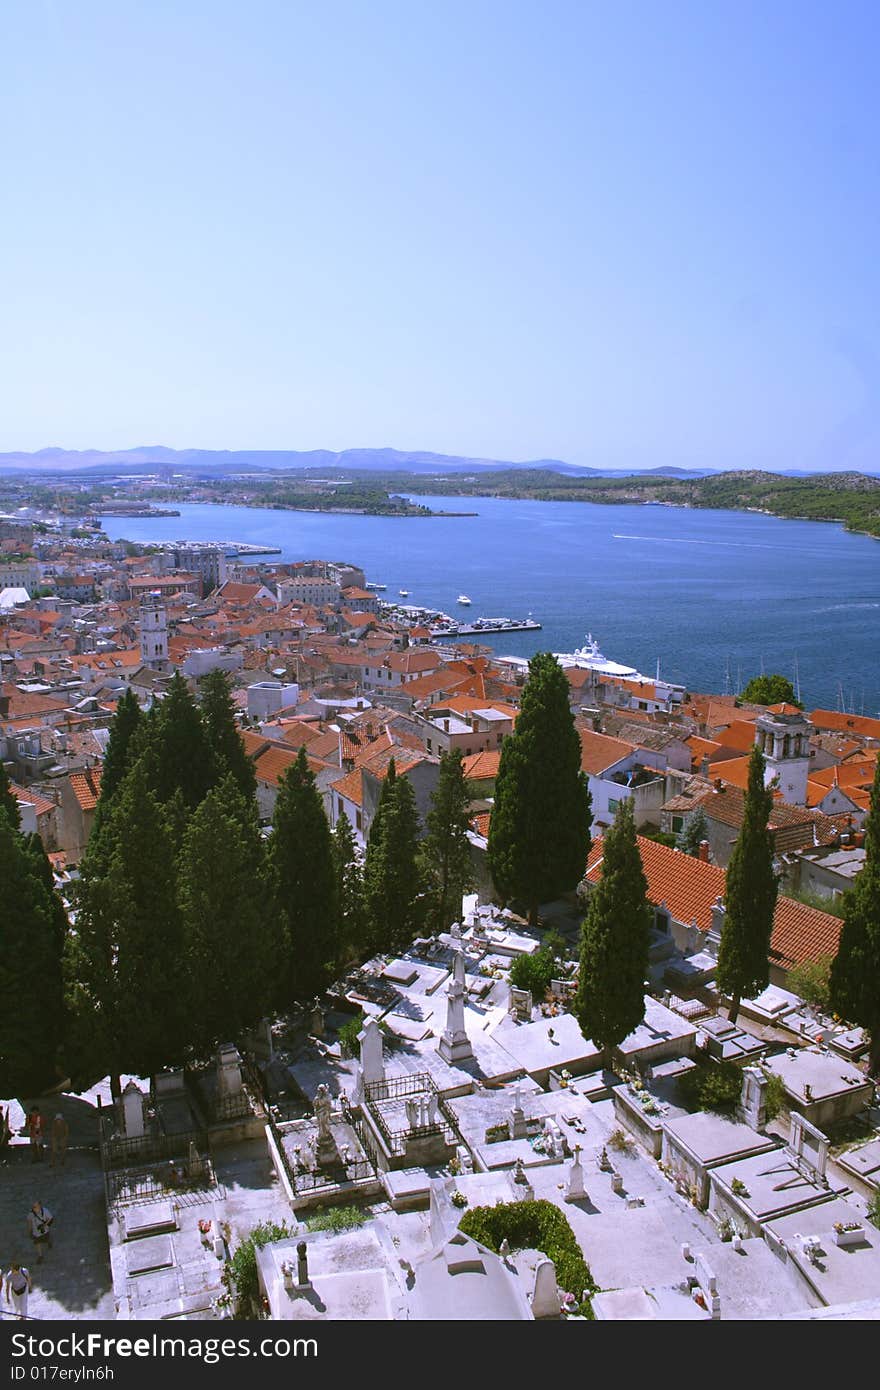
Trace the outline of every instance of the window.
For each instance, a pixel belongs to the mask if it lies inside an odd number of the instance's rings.
[[[672,833],[677,833],[681,831],[684,823],[684,817],[680,816],[673,816],[671,823]]]
[[[609,797],[608,806],[610,812],[615,813],[618,809],[620,804],[619,800],[610,798]]]

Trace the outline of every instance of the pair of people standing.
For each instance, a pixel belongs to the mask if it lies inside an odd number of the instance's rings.
[[[31,1107],[27,1117],[27,1130],[29,1136],[32,1162],[42,1161],[46,1145],[45,1128],[42,1113],[36,1104]],[[58,1158],[61,1166],[65,1166],[69,1135],[69,1126],[61,1113],[56,1113],[51,1128],[51,1151],[50,1166],[54,1167]]]
[[[27,1317],[28,1297],[33,1288],[33,1281],[29,1269],[18,1261],[13,1261],[5,1276],[5,1294],[7,1303],[11,1304],[15,1313],[21,1317]],[[47,1249],[51,1249],[52,1243],[51,1228],[55,1218],[50,1210],[38,1200],[33,1203],[27,1219],[28,1230],[36,1251],[38,1263],[42,1263]]]

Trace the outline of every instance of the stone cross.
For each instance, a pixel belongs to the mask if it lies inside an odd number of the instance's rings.
[[[438,1050],[444,1061],[451,1064],[473,1059],[474,1055],[472,1046],[466,1031],[464,1009],[466,988],[464,957],[462,951],[454,951],[452,978],[447,988],[447,1018],[446,1027],[438,1042]]]

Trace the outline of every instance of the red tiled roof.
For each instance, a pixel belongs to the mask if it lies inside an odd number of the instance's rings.
[[[694,924],[704,933],[712,926],[712,904],[723,898],[726,885],[726,873],[718,867],[639,836],[638,844],[648,885],[648,898],[656,905],[665,904],[672,918],[686,925]],[[770,950],[770,958],[783,969],[836,951],[842,923],[840,919],[792,899],[780,896],[777,900]],[[602,840],[592,845],[588,863],[587,878],[592,883],[599,882],[603,855]]]
[[[100,793],[102,770],[99,766],[81,773],[71,773],[69,778],[71,788],[81,808],[85,812],[95,810]]]
[[[865,738],[880,739],[880,719],[841,713],[817,708],[808,717],[815,728],[845,733],[853,733]]]
[[[626,757],[635,751],[635,746],[628,742],[582,728],[578,730],[581,744],[581,771],[596,776],[610,766]]]
[[[463,759],[463,769],[465,778],[476,781],[493,779],[497,777],[500,763],[500,750],[484,750],[468,756]]]

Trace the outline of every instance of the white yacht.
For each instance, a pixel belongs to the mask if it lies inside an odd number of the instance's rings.
[[[460,594],[457,600],[458,604],[464,606],[470,606],[472,601],[468,595]]]
[[[397,592],[399,592],[399,596],[404,597],[409,596],[409,591],[405,589],[401,589]]]

